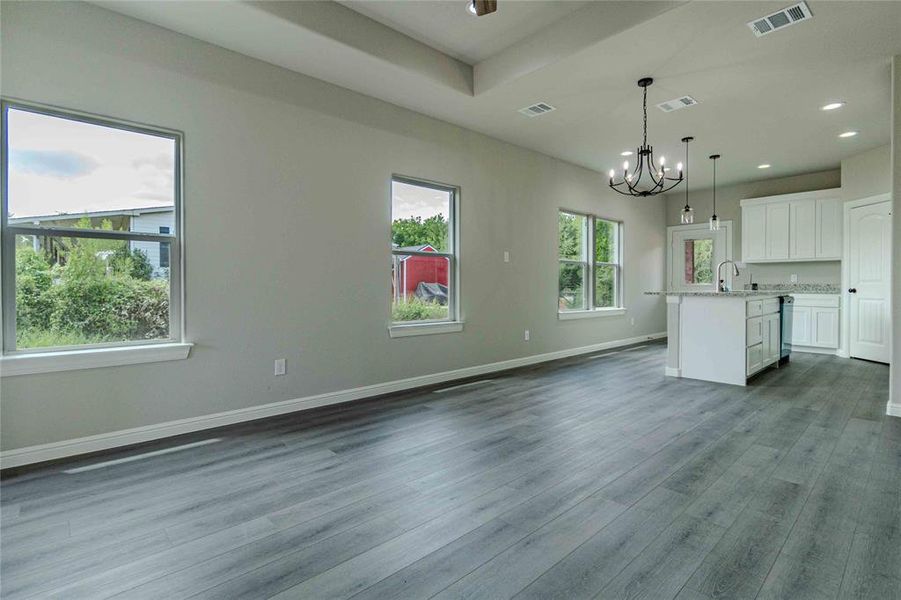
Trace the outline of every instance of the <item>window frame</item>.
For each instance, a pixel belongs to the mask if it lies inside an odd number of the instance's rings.
[[[460,186],[394,173],[389,180],[389,225],[388,236],[392,260],[397,256],[408,256],[443,257],[449,259],[448,272],[448,317],[444,319],[434,319],[415,321],[394,321],[391,317],[392,305],[388,305],[389,334],[393,337],[404,337],[413,335],[462,331],[459,309],[460,302],[459,251],[459,222]],[[393,247],[391,228],[394,220],[393,207],[393,186],[395,182],[432,189],[449,193],[448,222],[448,252],[405,251],[397,250]]]
[[[109,352],[143,347],[184,345],[184,221],[183,217],[184,145],[184,133],[173,129],[143,124],[4,96],[0,98],[0,121],[2,128],[0,135],[0,258],[0,281],[3,289],[0,295],[0,345],[3,357],[22,359],[27,357],[45,355],[44,360],[72,354],[81,355],[93,351]],[[146,232],[116,231],[62,227],[43,227],[32,225],[9,225],[8,173],[9,143],[8,112],[12,109],[169,139],[175,143],[174,202],[175,234],[157,234]],[[15,241],[17,235],[39,235],[51,237],[88,238],[98,239],[168,243],[170,255],[169,280],[169,337],[155,340],[132,340],[105,343],[18,349],[16,331],[16,298]],[[50,367],[46,370],[70,370]]]
[[[561,320],[582,318],[594,316],[609,316],[620,315],[625,313],[623,286],[623,255],[624,225],[623,221],[594,214],[560,207],[557,212],[557,239],[556,237],[558,272],[557,296],[558,316]],[[581,309],[563,310],[559,308],[560,291],[559,286],[559,270],[561,264],[581,264],[586,274],[583,281],[583,295],[586,308]],[[585,228],[583,250],[586,261],[562,258],[559,251],[560,243],[559,217],[562,213],[585,218]],[[595,307],[597,268],[603,266],[613,267],[615,272],[614,283],[615,306],[607,307]],[[595,245],[597,222],[612,223],[615,227],[615,262],[598,261]]]

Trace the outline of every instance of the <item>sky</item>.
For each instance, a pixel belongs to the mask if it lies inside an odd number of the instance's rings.
[[[139,208],[174,205],[175,177],[175,140],[33,113],[11,108],[8,114],[9,169],[8,176],[9,210],[11,218],[52,214]]]
[[[392,220],[408,218],[418,216],[424,220],[441,213],[446,219],[449,215],[449,202],[450,196],[449,192],[412,185],[406,183],[395,181],[392,185],[393,200],[392,205]]]

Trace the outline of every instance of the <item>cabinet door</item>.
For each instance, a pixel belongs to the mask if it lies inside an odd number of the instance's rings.
[[[766,224],[765,228],[766,254],[766,259],[787,259],[789,255],[790,221],[790,204],[786,202],[781,202],[766,205]]]
[[[810,259],[815,258],[817,241],[816,231],[817,217],[817,202],[813,200],[790,201],[790,239],[789,258],[794,259]]]
[[[742,208],[742,260],[748,262],[766,258],[766,205],[756,205]]]
[[[759,370],[761,366],[762,356],[762,344],[757,344],[757,345],[747,348],[746,352],[747,356],[746,374],[749,376]]]
[[[810,346],[812,341],[811,330],[811,324],[812,308],[795,306],[793,310],[792,319],[792,323],[791,342],[793,345]]]
[[[816,258],[832,258],[839,261],[842,257],[843,216],[842,211],[843,207],[841,198],[825,198],[816,200]]]
[[[769,316],[761,317],[761,365],[766,365],[769,361],[769,356],[771,341],[771,333],[769,323]]]
[[[768,362],[771,363],[779,360],[781,353],[781,321],[779,313],[770,315],[769,320],[769,345]]]
[[[837,308],[812,308],[812,333],[813,339],[811,345],[820,347],[831,348],[838,348],[839,326],[839,312]]]

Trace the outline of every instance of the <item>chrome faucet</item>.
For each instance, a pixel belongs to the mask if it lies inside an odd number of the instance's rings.
[[[737,266],[733,260],[728,260],[728,259],[719,263],[716,270],[717,280],[716,293],[727,292],[725,285],[725,281],[721,275],[721,270],[724,265],[728,263],[731,263],[733,267],[733,276],[739,276],[739,271]]]

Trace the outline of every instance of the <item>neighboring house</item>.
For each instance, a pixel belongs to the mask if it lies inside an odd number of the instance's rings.
[[[437,284],[447,287],[448,283],[448,260],[444,257],[430,257],[418,255],[399,256],[393,255],[393,297],[395,301],[401,300],[406,301],[415,297],[417,288],[420,283]],[[399,251],[436,252],[435,248],[429,244],[415,246],[394,248]]]
[[[99,228],[104,220],[111,221],[114,230],[167,234],[173,232],[175,223],[173,206],[163,206],[134,209],[126,209],[89,212],[74,214],[39,215],[13,218],[9,218],[10,225],[27,223],[44,225],[50,227],[74,227],[81,219],[90,218],[93,227]],[[130,243],[130,248],[142,251],[147,257],[153,268],[153,277],[164,277],[168,273],[170,258],[168,244],[135,241]],[[32,242],[35,249],[48,248],[52,251],[52,238],[35,236]]]

